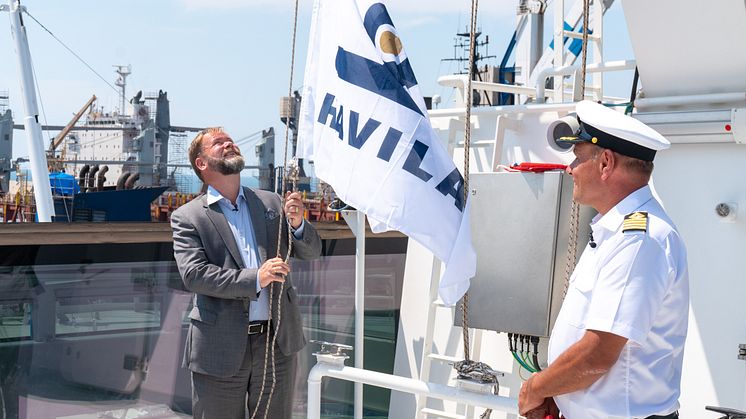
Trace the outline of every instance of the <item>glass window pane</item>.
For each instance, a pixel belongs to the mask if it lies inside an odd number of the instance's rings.
[[[20,301],[18,302],[0,302],[0,342],[8,340],[17,340],[30,338],[31,334],[31,303]]]

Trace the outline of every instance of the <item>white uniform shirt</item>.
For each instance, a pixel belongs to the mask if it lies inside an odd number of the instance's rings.
[[[653,198],[650,187],[646,186],[629,195],[603,216],[596,216],[591,225],[596,248],[586,247],[571,277],[569,288],[551,335],[548,353],[550,363],[581,338],[587,329],[612,333],[629,339],[618,359],[609,372],[587,389],[555,397],[558,406],[567,419],[603,418],[644,418],[651,415],[666,415],[678,409],[683,352],[687,329],[689,298],[686,250],[677,230],[657,200]],[[648,212],[647,231],[623,231],[624,216],[637,211]]]

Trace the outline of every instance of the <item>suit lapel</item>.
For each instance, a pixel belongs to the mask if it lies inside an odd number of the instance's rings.
[[[245,267],[233,234],[231,231],[227,221],[219,206],[218,202],[216,202],[211,205],[206,205],[207,199],[205,194],[204,199],[204,207],[207,215],[214,225],[218,233],[235,262],[238,267]]]
[[[255,239],[258,249],[260,266],[267,258],[267,249],[268,241],[266,225],[266,210],[264,205],[261,201],[251,189],[244,187],[244,192],[249,208]]]

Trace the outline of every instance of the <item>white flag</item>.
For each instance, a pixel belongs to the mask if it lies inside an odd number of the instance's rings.
[[[468,202],[464,203],[463,178],[432,128],[414,74],[384,3],[364,0],[344,1],[315,0],[300,115],[298,154],[314,161],[317,176],[331,185],[342,200],[366,214],[374,232],[398,230],[420,243],[446,264],[440,283],[439,295],[446,304],[453,305],[464,295],[476,270],[476,256],[471,241]]]

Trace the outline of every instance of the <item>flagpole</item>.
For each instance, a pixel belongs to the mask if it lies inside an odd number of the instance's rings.
[[[354,335],[355,339],[354,348],[354,368],[363,369],[364,349],[364,312],[365,280],[364,276],[365,270],[365,214],[360,211],[350,211],[346,210],[341,212],[345,220],[350,227],[356,238],[356,259],[355,282],[355,319]],[[354,382],[354,419],[362,419],[363,403],[363,384],[359,382]]]

